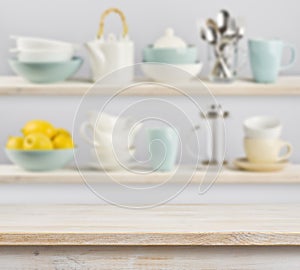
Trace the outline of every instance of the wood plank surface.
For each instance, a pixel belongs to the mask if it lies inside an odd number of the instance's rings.
[[[193,270],[205,269],[210,270],[214,269],[265,270],[283,269],[294,270],[300,269],[300,247],[94,247],[88,246],[74,247],[75,246],[54,247],[26,246],[28,247],[0,247],[0,265],[1,269],[10,270],[29,269],[50,270],[65,270],[67,269],[86,270],[135,269]]]
[[[259,172],[252,172],[242,171],[231,168],[223,168],[220,173],[211,173],[212,176],[207,177],[204,169],[193,172],[187,168],[173,175],[173,173],[161,173],[141,174],[127,171],[111,172],[107,173],[99,171],[95,171],[83,169],[83,173],[80,174],[76,168],[60,170],[52,172],[27,172],[13,165],[0,165],[0,183],[3,184],[31,184],[64,184],[68,183],[77,184],[84,184],[84,178],[90,183],[108,184],[116,181],[122,184],[151,184],[149,185],[164,183],[167,179],[169,184],[174,184],[178,183],[180,184],[189,182],[194,184],[209,183],[216,177],[215,184],[300,184],[300,165],[293,165],[291,164],[282,171],[265,173]]]
[[[203,80],[203,86],[193,82],[183,85],[182,84],[182,89],[188,89],[188,94],[195,95],[205,95],[209,93],[204,89],[208,88],[214,96],[284,96],[288,95],[295,96],[300,95],[300,76],[289,76],[287,77],[280,77],[276,83],[272,84],[259,84],[248,79],[236,81],[236,82],[227,84],[213,83]],[[25,95],[40,95],[63,96],[80,96],[86,93],[86,91],[94,85],[94,84],[85,79],[81,80],[73,80],[60,83],[50,84],[36,84],[30,83],[19,77],[13,76],[0,76],[0,95],[4,96]],[[123,92],[122,95],[135,96],[171,96],[182,95],[180,93],[164,86],[160,86],[156,84],[144,84],[130,89]],[[109,95],[119,86],[108,85],[104,85],[93,91],[93,94],[100,95]],[[141,79],[136,82],[141,83]],[[149,80],[142,80],[143,81],[149,82]]]
[[[229,245],[275,245],[300,245],[300,205],[166,205],[149,209],[127,209],[106,205],[42,205],[38,206],[22,205],[0,205],[0,245],[98,245],[102,246],[109,245],[121,246],[128,245],[169,245],[173,246],[184,245],[212,246]]]

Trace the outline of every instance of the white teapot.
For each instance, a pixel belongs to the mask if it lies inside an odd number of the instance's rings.
[[[98,32],[97,39],[86,43],[85,46],[88,52],[92,73],[92,78],[95,83],[99,78],[100,78],[114,71],[124,67],[128,67],[127,68],[115,74],[119,77],[113,81],[128,82],[134,80],[134,70],[132,66],[134,63],[134,43],[129,39],[128,32],[128,28],[125,17],[122,11],[116,8],[112,8],[107,10],[103,13],[101,17],[100,26]],[[114,12],[120,15],[123,25],[123,32],[122,36],[118,39],[115,34],[109,34],[106,40],[103,35],[104,31],[104,20],[108,14]]]

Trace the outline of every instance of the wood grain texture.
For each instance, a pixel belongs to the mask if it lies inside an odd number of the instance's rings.
[[[64,184],[68,183],[77,184],[85,184],[83,176],[87,178],[89,183],[109,184],[113,181],[116,181],[122,184],[161,184],[168,180],[168,184],[184,183],[201,184],[210,183],[214,178],[206,176],[206,172],[202,170],[195,171],[193,175],[190,170],[186,169],[182,170],[174,175],[170,173],[156,173],[145,175],[125,171],[105,173],[105,172],[87,170],[83,169],[84,173],[80,174],[77,169],[67,169],[50,172],[27,172],[12,165],[0,165],[0,183],[13,184],[23,184],[27,183],[38,184]],[[215,184],[300,184],[300,165],[290,165],[283,170],[284,171],[263,173],[242,171],[225,167],[220,173],[211,173],[216,179]]]
[[[292,95],[290,96],[300,95],[300,77],[296,76],[291,76],[287,77],[280,77],[275,84],[258,84],[248,79],[237,81],[231,84],[225,84],[213,83],[203,80],[203,87],[198,88],[200,84],[190,83],[183,86],[186,91],[191,95],[207,95],[206,87],[210,90],[213,95],[218,96],[281,96]],[[86,80],[69,81],[53,84],[35,84],[24,81],[22,78],[13,76],[2,77],[0,79],[0,95],[43,95],[66,96],[80,96],[86,93],[86,91],[94,85]],[[122,95],[135,96],[172,96],[181,95],[180,93],[169,88],[152,84],[150,84],[132,88],[123,92]],[[94,89],[93,94],[100,95],[110,95],[118,86],[102,86]],[[136,82],[140,83],[141,81]]]
[[[168,245],[172,246],[188,245],[209,246],[232,245],[275,245],[300,245],[300,205],[166,205],[150,209],[136,210],[119,208],[114,206],[104,205],[43,205],[39,206],[1,205],[0,210],[0,245],[102,245],[113,245],[117,246],[130,245],[142,246],[147,245]]]
[[[32,269],[46,270],[53,269],[57,270],[74,269],[78,270],[115,269],[149,269],[182,270],[214,269],[265,270],[284,269],[293,270],[300,269],[300,247],[192,247],[93,247],[89,246],[73,247],[69,246],[61,247],[52,247],[29,246],[25,247],[0,247],[0,268],[7,270]]]

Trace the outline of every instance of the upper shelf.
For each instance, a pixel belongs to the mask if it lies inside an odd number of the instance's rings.
[[[213,83],[203,80],[204,83],[214,96],[283,96],[288,95],[293,96],[300,95],[300,76],[291,76],[289,77],[280,77],[276,84],[257,84],[250,80],[242,80],[227,84]],[[0,79],[0,95],[4,96],[23,95],[41,95],[64,96],[80,96],[86,93],[87,90],[93,86],[93,83],[86,80],[76,80],[53,84],[35,84],[24,81],[22,78],[14,76],[2,76]],[[154,84],[146,84],[135,87],[129,90],[124,91],[121,95],[134,96],[172,96],[181,95],[180,93],[160,85]],[[202,95],[206,93],[206,91],[199,91],[199,83],[189,83],[188,85],[184,85],[185,89],[188,88],[191,95]],[[109,85],[95,90],[92,94],[103,95],[108,95],[112,94],[112,89],[116,89],[116,86]]]

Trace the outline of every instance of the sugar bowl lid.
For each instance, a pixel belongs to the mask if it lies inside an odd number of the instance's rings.
[[[183,48],[187,47],[187,46],[186,42],[179,37],[178,37],[174,35],[174,31],[172,28],[168,28],[165,30],[165,34],[154,43],[154,48]]]

